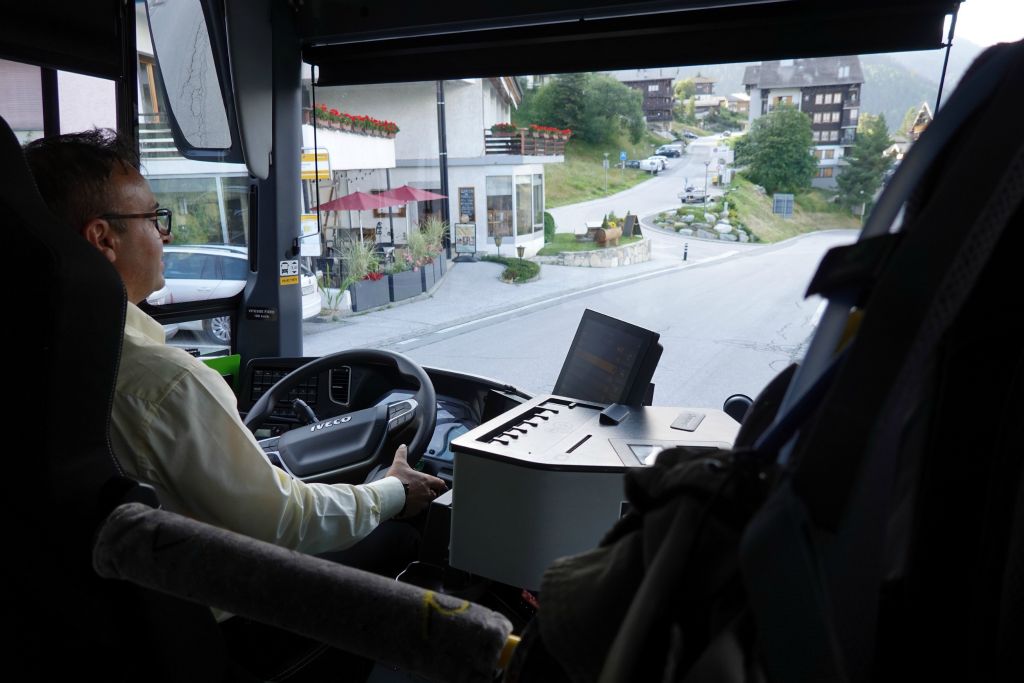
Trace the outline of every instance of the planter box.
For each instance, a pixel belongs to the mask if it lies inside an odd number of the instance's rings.
[[[439,266],[439,278],[445,274],[447,270],[447,259],[446,255],[442,253],[439,257],[436,262]]]
[[[382,306],[390,303],[389,292],[389,281],[386,277],[378,280],[363,280],[352,284],[349,288],[352,298],[352,310],[356,312],[363,311]]]
[[[423,284],[421,272],[410,270],[390,275],[388,279],[390,286],[390,301],[395,302],[419,295],[423,292]]]
[[[436,259],[434,262],[425,265],[420,268],[420,272],[422,277],[422,288],[424,292],[428,291],[433,287],[437,280],[438,276],[438,267]]]

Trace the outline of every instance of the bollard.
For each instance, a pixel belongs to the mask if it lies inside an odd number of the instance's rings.
[[[683,261],[687,261],[688,253],[688,243],[684,243]]]

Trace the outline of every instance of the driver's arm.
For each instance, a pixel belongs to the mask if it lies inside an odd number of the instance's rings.
[[[402,482],[393,475],[366,485],[305,484],[270,464],[251,432],[241,422],[231,390],[217,373],[179,349],[160,347],[163,363],[122,365],[113,413],[112,436],[114,451],[130,475],[153,485],[166,508],[193,518],[292,549],[314,554],[349,547],[370,533],[381,522],[398,514],[406,501]],[[132,374],[152,371],[170,376],[141,378]]]

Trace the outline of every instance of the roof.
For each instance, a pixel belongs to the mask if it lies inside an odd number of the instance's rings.
[[[698,74],[697,76],[690,79],[695,83],[713,83],[717,82],[714,79],[702,76]]]
[[[788,87],[799,88],[805,87],[864,83],[864,79],[859,57],[849,56],[767,61],[746,68],[743,80],[744,85],[763,89]],[[847,73],[840,77],[841,67],[847,67]]]

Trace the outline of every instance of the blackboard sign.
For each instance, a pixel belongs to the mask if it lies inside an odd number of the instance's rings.
[[[459,187],[459,222],[464,223],[475,223],[475,187]]]

